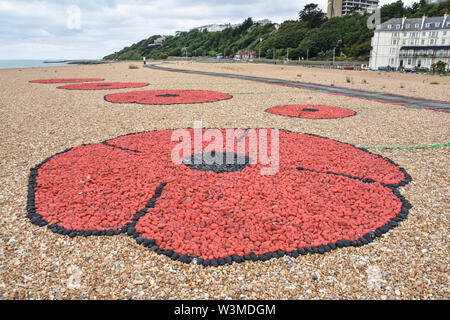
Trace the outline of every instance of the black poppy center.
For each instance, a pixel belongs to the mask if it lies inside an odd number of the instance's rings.
[[[177,97],[180,95],[176,94],[163,94],[159,95],[155,95],[158,97]]]
[[[320,109],[310,108],[306,108],[302,109],[302,111],[307,112],[318,112],[319,110]]]
[[[195,154],[183,159],[183,163],[188,167],[194,170],[203,171],[209,171],[217,173],[222,173],[240,171],[251,164],[252,162],[251,158],[247,156],[230,152],[217,152],[213,151],[211,152],[207,152]]]

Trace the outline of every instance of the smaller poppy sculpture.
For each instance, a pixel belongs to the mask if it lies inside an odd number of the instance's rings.
[[[144,87],[149,85],[149,83],[142,83],[122,82],[104,82],[100,83],[91,83],[73,84],[62,86],[57,87],[58,89],[75,90],[103,90],[114,89],[131,88],[135,88]]]
[[[67,79],[49,79],[33,80],[28,82],[32,83],[51,84],[73,83],[89,82],[93,82],[104,81],[104,79],[98,78],[71,78]]]
[[[267,109],[266,112],[279,115],[290,117],[302,118],[307,119],[330,119],[343,118],[353,116],[357,113],[355,111],[343,108],[331,106],[317,105],[282,105]]]
[[[110,94],[104,97],[106,101],[114,103],[131,103],[155,105],[189,104],[198,103],[204,103],[230,99],[233,98],[232,96],[221,92],[202,90],[149,90],[145,91],[140,91]]]

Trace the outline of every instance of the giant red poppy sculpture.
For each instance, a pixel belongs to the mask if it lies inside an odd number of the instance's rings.
[[[123,82],[103,82],[99,83],[91,83],[73,84],[62,86],[57,87],[58,89],[75,90],[103,90],[114,89],[131,88],[135,88],[144,87],[149,85],[149,83],[143,83]]]
[[[97,78],[70,78],[66,79],[47,79],[33,80],[28,82],[32,83],[51,84],[71,83],[90,82],[95,82],[102,81],[105,79]]]
[[[224,93],[214,91],[202,90],[149,90],[145,91],[138,91],[112,94],[105,96],[105,101],[116,103],[132,103],[143,104],[160,105],[183,104],[204,103],[230,99],[232,98],[232,96]]]
[[[390,160],[344,143],[322,137],[279,130],[279,169],[274,175],[260,175],[263,164],[253,160],[250,148],[241,149],[224,147],[222,151],[209,150],[203,141],[200,154],[192,147],[188,156],[179,164],[173,163],[172,152],[177,143],[171,139],[174,130],[160,130],[123,136],[97,144],[77,146],[50,157],[32,169],[29,180],[28,217],[35,225],[46,226],[54,232],[70,236],[111,236],[126,232],[139,243],[174,260],[189,263],[194,259],[205,266],[216,266],[248,260],[266,260],[287,255],[295,257],[309,253],[324,253],[344,246],[360,246],[367,244],[396,226],[406,217],[411,206],[396,188],[410,182],[410,176]],[[231,163],[221,164],[193,160],[200,155],[206,154],[234,159]],[[216,131],[224,134],[223,128]]]
[[[355,115],[356,113],[355,111],[339,107],[332,106],[316,105],[282,105],[267,109],[266,112],[280,115],[290,117],[302,118],[307,119],[331,119],[349,117]]]

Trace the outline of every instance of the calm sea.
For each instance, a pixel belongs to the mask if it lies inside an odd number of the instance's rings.
[[[0,60],[0,69],[11,68],[23,68],[40,67],[44,67],[61,66],[68,65],[65,63],[43,63],[46,61],[62,61],[60,60]]]

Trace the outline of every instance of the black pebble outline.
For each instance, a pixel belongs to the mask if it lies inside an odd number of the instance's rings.
[[[222,164],[222,165],[214,163],[212,164],[206,164],[202,162],[201,164],[195,164],[194,158],[197,154],[192,154],[190,158],[191,163],[186,163],[183,158],[183,164],[189,168],[193,170],[205,172],[214,172],[218,174],[225,173],[241,171],[252,163],[252,159],[248,156],[243,156],[246,161],[242,164],[235,163],[229,164]],[[234,153],[234,160],[237,160],[238,154]],[[224,155],[222,159],[226,158],[226,152],[220,152]],[[212,154],[216,151],[212,151],[210,156],[216,156]]]

